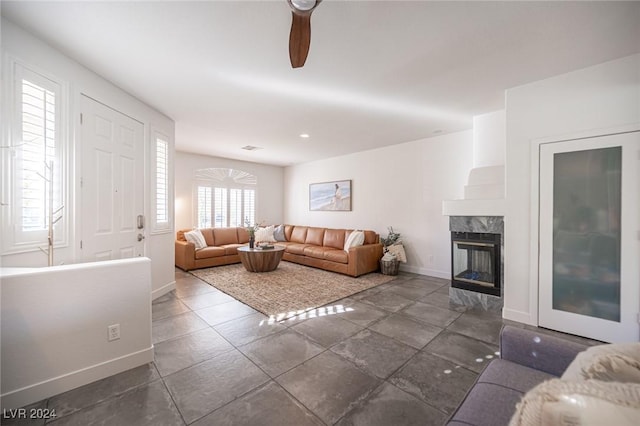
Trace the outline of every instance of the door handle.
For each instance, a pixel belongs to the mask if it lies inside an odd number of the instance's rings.
[[[137,228],[139,229],[143,229],[144,227],[144,216],[142,215],[138,215],[137,218]]]
[[[142,234],[138,234],[137,237],[137,241],[139,242],[143,240],[144,238],[145,240],[145,236]]]

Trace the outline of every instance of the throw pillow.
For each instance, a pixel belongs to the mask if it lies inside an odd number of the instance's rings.
[[[510,421],[510,426],[570,426],[623,425],[628,426],[637,425],[637,421],[640,416],[640,384],[629,384],[614,382],[606,382],[594,380],[573,382],[559,379],[553,379],[544,382],[527,392],[521,401],[516,405],[516,411]]]
[[[402,244],[394,244],[387,247],[388,252],[395,256],[396,259],[401,262],[406,263],[407,260],[406,255],[404,248]]]
[[[255,231],[255,241],[258,242],[277,242],[274,238],[274,226],[270,226],[266,227],[262,227]]]
[[[283,224],[276,227],[273,234],[275,241],[282,242],[286,241],[286,238],[284,232],[284,226]]]
[[[195,246],[196,250],[201,249],[207,247],[207,244],[204,237],[202,233],[199,229],[197,229],[185,233],[184,235],[187,241],[192,242]]]
[[[640,343],[636,342],[634,343],[624,343],[600,345],[591,347],[577,355],[561,377],[566,380],[586,380],[593,379],[605,381],[610,381],[640,383]]]
[[[344,251],[348,252],[351,247],[355,247],[363,245],[365,237],[363,231],[355,230],[354,230],[349,236],[346,241],[344,247]]]

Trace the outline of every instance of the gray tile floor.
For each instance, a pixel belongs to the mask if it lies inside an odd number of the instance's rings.
[[[284,425],[442,425],[456,408],[481,371],[498,352],[498,335],[503,324],[522,325],[503,320],[496,314],[476,311],[448,304],[448,280],[402,273],[393,281],[334,303],[314,317],[298,317],[278,323],[187,273],[176,270],[176,290],[153,302],[153,340],[155,347],[155,362],[53,397],[33,405],[56,411],[58,417],[50,423],[57,425]]]

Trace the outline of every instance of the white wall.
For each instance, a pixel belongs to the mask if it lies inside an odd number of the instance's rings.
[[[531,324],[537,324],[538,318],[537,280],[532,278],[531,267],[537,267],[531,255],[532,222],[537,223],[537,212],[532,212],[531,194],[532,160],[531,145],[535,139],[556,137],[560,139],[566,135],[590,131],[597,133],[601,130],[640,122],[640,54],[628,57],[543,80],[508,90],[506,94],[507,113],[506,184],[507,211],[505,221],[505,245],[504,262],[505,296],[504,317]]]
[[[150,261],[146,258],[130,259],[40,268],[15,273],[2,271],[1,332],[2,408],[17,408],[152,361],[153,351],[151,336],[151,294]],[[107,327],[113,324],[120,324],[121,339],[110,342],[107,339]]]
[[[5,65],[9,56],[13,57],[61,80],[69,86],[69,107],[65,129],[70,141],[69,164],[69,199],[70,203],[67,207],[69,215],[69,245],[55,249],[55,264],[66,263],[75,263],[80,257],[80,228],[79,224],[80,198],[79,176],[80,166],[80,127],[79,120],[81,95],[84,94],[143,123],[145,131],[145,194],[145,216],[149,219],[151,204],[149,186],[149,143],[153,129],[170,136],[170,162],[174,153],[174,121],[153,109],[27,32],[3,18],[1,24],[2,50],[2,58]],[[147,234],[145,251],[145,255],[152,260],[152,281],[154,296],[158,296],[174,287],[174,233],[171,229],[163,234]],[[37,251],[2,256],[1,261],[4,266],[47,266],[47,256]],[[2,125],[6,129],[8,115],[6,109],[3,114]],[[170,198],[170,211],[174,199]],[[5,70],[3,66],[3,79],[6,78]],[[173,194],[172,187],[168,194]],[[8,107],[3,102],[3,108]]]
[[[176,230],[196,228],[196,220],[194,198],[194,178],[197,170],[208,168],[227,168],[241,170],[257,176],[256,209],[256,219],[257,223],[274,224],[283,223],[283,179],[284,171],[282,167],[188,153],[177,151],[175,161],[175,198],[176,202],[175,225]]]
[[[473,167],[501,166],[505,164],[506,128],[506,113],[504,109],[490,113],[474,116],[473,121],[473,136],[474,140],[473,147]]]
[[[447,217],[442,215],[442,200],[461,198],[467,175],[472,165],[472,131],[464,131],[363,152],[287,167],[284,180],[285,208],[284,222],[291,224],[353,229],[372,229],[386,237],[388,225],[402,234],[409,261],[400,267],[407,271],[446,278],[450,277],[450,236]],[[352,179],[352,212],[309,212],[309,184],[319,182]]]

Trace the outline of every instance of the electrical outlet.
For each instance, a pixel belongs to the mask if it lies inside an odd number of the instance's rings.
[[[112,341],[120,339],[120,325],[118,324],[114,324],[109,326],[108,327],[108,341]]]

